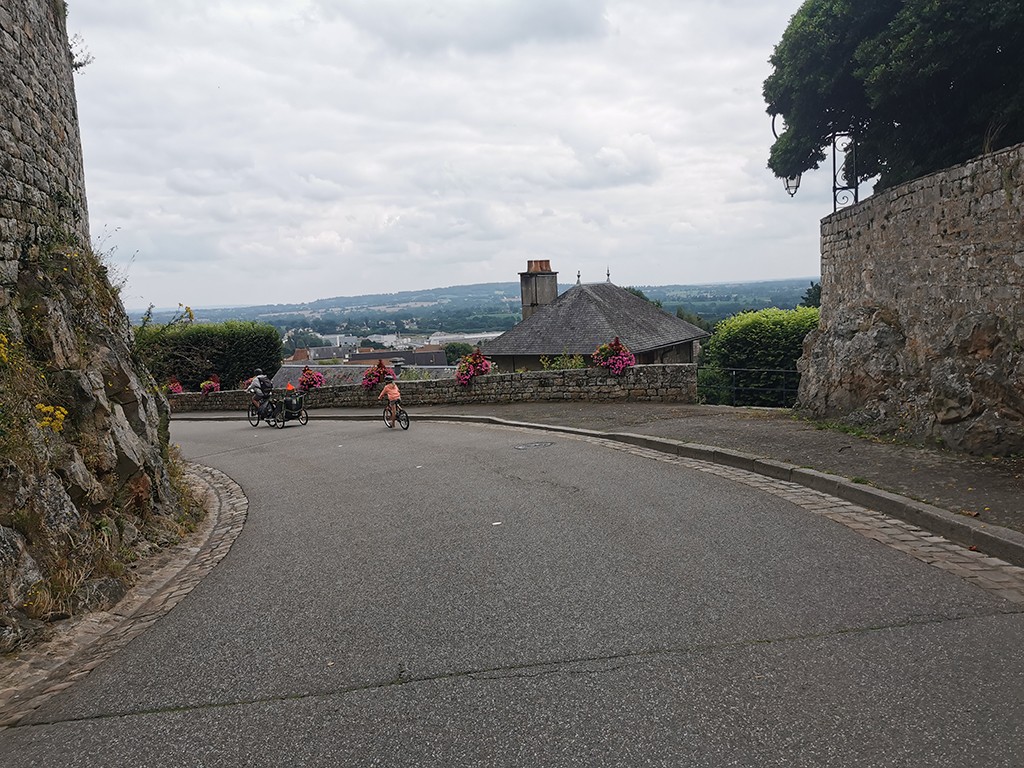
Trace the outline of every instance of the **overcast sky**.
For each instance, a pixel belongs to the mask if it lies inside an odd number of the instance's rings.
[[[819,220],[831,212],[829,170],[812,171],[792,200],[765,166],[773,134],[761,93],[771,52],[801,0],[71,0],[67,28],[82,37],[94,61],[76,75],[93,242],[110,256],[127,308],[306,302],[325,297],[518,279],[528,259],[549,259],[563,282],[604,280],[606,268],[617,285],[687,284],[815,276],[819,271]]]

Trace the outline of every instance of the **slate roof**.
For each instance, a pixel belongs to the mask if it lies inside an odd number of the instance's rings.
[[[609,282],[576,285],[500,336],[481,346],[486,355],[527,355],[590,354],[601,344],[609,342],[616,336],[634,353],[641,353],[704,338],[711,335],[702,329],[660,309],[645,299]]]

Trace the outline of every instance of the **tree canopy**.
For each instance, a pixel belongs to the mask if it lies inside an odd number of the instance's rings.
[[[820,282],[812,282],[802,298],[798,306],[805,307],[821,307],[821,286]]]
[[[768,114],[783,117],[785,125],[771,149],[768,166],[778,177],[788,177],[819,166],[835,133],[849,133],[857,142],[856,181],[877,177],[879,190],[967,160],[971,157],[1024,141],[1024,5],[1017,0],[808,0],[795,13],[769,61],[775,69],[763,85]]]
[[[446,357],[446,361],[448,365],[456,365],[463,356],[470,354],[474,351],[474,347],[470,344],[463,342],[450,342],[443,347]]]

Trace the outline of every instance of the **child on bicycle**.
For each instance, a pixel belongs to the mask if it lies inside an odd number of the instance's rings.
[[[382,399],[386,394],[388,398],[388,407],[390,414],[391,424],[394,424],[397,416],[397,407],[401,405],[400,392],[393,376],[389,374],[384,377],[386,383],[381,392],[378,396],[378,400]]]

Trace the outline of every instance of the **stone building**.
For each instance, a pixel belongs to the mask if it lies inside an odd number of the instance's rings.
[[[524,319],[510,330],[483,345],[480,349],[503,371],[542,369],[541,357],[552,358],[561,355],[582,355],[587,361],[598,346],[618,337],[634,355],[639,365],[696,362],[700,341],[711,334],[663,310],[653,304],[610,282],[591,284],[577,284],[561,295],[557,295],[557,272],[551,271],[549,261],[530,261],[526,272],[520,273]]]

